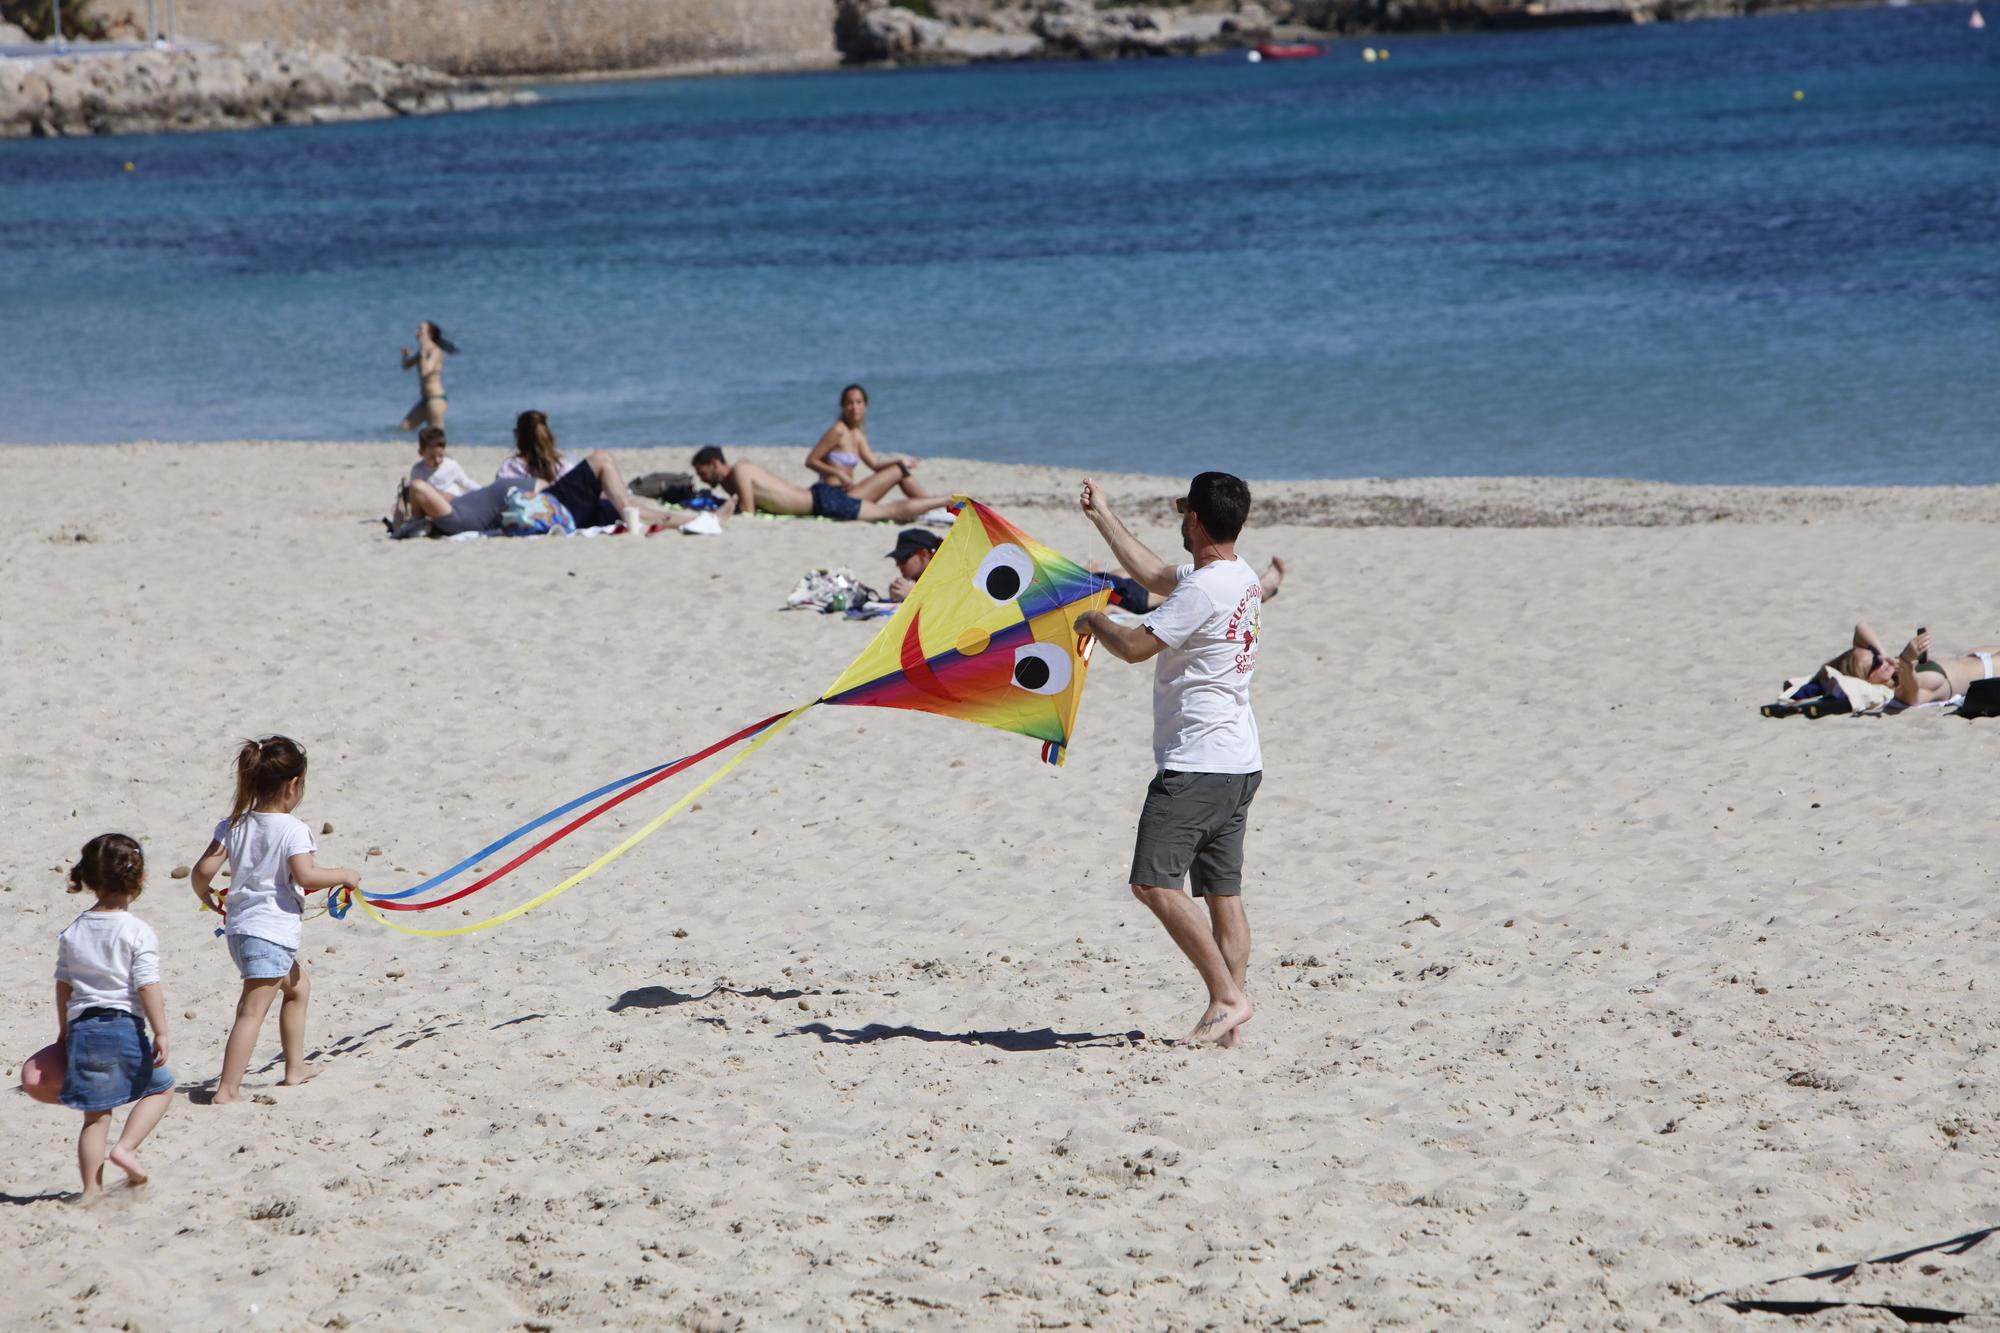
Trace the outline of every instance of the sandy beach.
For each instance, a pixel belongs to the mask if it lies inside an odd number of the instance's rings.
[[[370,889],[403,889],[546,808],[818,695],[880,626],[778,609],[803,571],[835,564],[886,587],[894,527],[738,520],[721,537],[390,543],[379,525],[409,445],[226,444],[0,448],[21,493],[46,497],[0,536],[0,796],[13,830],[0,844],[0,1070],[52,1039],[54,937],[77,909],[62,876],[87,837],[121,829],[146,845],[180,1094],[146,1150],[155,1183],[74,1208],[76,1114],[4,1093],[7,1327],[274,1328],[1792,1328],[1695,1299],[1998,1225],[1991,772],[2000,723],[1944,717],[1764,721],[1754,707],[1842,646],[1857,617],[1897,644],[1924,623],[1943,650],[2000,639],[2000,490],[1762,491],[1533,480],[1260,483],[1243,554],[1288,558],[1254,687],[1268,765],[1248,844],[1254,1020],[1237,1052],[1172,1049],[1201,1007],[1195,977],[1124,887],[1148,753],[1150,670],[1097,659],[1067,768],[1047,768],[1029,739],[903,711],[816,709],[660,834],[571,894],[498,929],[445,941],[397,936],[362,918],[307,920],[303,954],[317,978],[308,1035],[329,1071],[304,1089],[276,1088],[274,1021],[234,1109],[189,1104],[217,1073],[239,981],[174,866],[192,862],[227,805],[234,744],[282,730],[311,753],[304,817],[331,864],[365,865]],[[1980,1248],[1763,1289],[1763,1298],[1909,1304],[2000,1320],[1993,1239]],[[1074,502],[1080,472],[931,458],[922,475],[980,498],[1073,558],[1106,556]],[[671,803],[664,785],[464,905],[484,916],[556,882]],[[1099,477],[1135,531],[1165,554],[1181,478]],[[1900,1328],[1888,1311],[1847,1307],[1799,1327]],[[619,452],[627,474],[687,465],[681,448]],[[453,449],[484,480],[503,453]],[[796,474],[803,451],[744,451]]]

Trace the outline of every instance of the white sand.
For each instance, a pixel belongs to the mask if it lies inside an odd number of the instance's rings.
[[[1764,722],[1753,706],[1838,647],[1857,615],[1897,638],[1922,621],[1944,648],[2000,639],[1992,493],[1698,492],[1600,482],[1260,486],[1302,520],[1325,514],[1664,522],[1713,511],[1731,522],[1655,527],[1431,528],[1252,525],[1245,553],[1288,555],[1294,579],[1269,610],[1256,695],[1269,764],[1250,839],[1255,1022],[1234,1054],[1168,1049],[1200,1009],[1193,975],[1123,887],[1148,758],[1148,673],[1100,658],[1067,769],[1040,766],[1033,741],[910,713],[827,709],[810,714],[692,812],[581,889],[503,928],[446,942],[400,938],[361,918],[307,921],[312,1041],[331,1069],[307,1089],[274,1089],[275,1020],[245,1086],[265,1102],[222,1111],[177,1100],[146,1152],[155,1184],[74,1209],[74,1113],[0,1095],[8,1326],[265,1327],[1500,1327],[1777,1327],[1690,1298],[1997,1224],[1992,783],[2000,725],[1941,716]],[[182,1090],[213,1079],[239,983],[173,865],[191,861],[226,805],[233,743],[282,729],[312,753],[305,819],[335,824],[320,857],[399,889],[554,803],[818,694],[875,628],[776,608],[805,567],[838,562],[886,585],[891,528],[737,522],[722,538],[389,544],[371,524],[410,450],[391,446],[223,445],[0,449],[22,506],[0,545],[0,696],[4,705],[0,1066],[51,1040],[53,938],[75,909],[61,875],[89,835],[119,828],[145,842]],[[1977,1250],[1777,1290],[1789,1298],[1884,1300],[2000,1315],[1992,1242]],[[1078,558],[1104,554],[1072,505],[1075,473],[933,461],[927,474],[994,499],[1035,535]],[[483,915],[551,883],[669,803],[663,787],[468,904]],[[1164,551],[1169,513],[1133,504],[1128,516]],[[1115,478],[1112,497],[1170,495],[1172,480]],[[1817,1328],[1894,1327],[1887,1313],[1821,1315]],[[625,456],[628,471],[685,464],[677,450]],[[476,476],[500,455],[461,451]]]

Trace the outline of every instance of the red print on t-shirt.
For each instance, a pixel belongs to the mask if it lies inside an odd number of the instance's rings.
[[[1255,669],[1258,639],[1260,635],[1261,583],[1250,585],[1226,624],[1224,637],[1227,641],[1243,643],[1243,647],[1235,656],[1235,667],[1238,674],[1247,674]]]

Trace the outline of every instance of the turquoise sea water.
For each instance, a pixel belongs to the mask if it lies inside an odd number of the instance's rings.
[[[810,441],[832,420],[842,383],[868,384],[878,449],[1170,472],[1217,464],[1254,476],[1573,474],[1732,482],[1924,483],[2000,481],[2000,32],[1970,32],[1960,5],[1622,29],[1390,40],[1391,61],[1369,65],[1345,42],[1320,61],[1252,66],[1243,60],[1016,66],[562,87],[527,110],[327,128],[0,145],[0,440],[383,438],[417,395],[395,358],[417,318],[435,318],[463,348],[446,369],[454,437],[497,443],[523,407],[548,411],[565,446]]]

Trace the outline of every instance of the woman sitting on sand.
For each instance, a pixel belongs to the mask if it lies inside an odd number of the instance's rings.
[[[852,383],[842,390],[840,416],[808,454],[806,465],[821,482],[845,492],[857,501],[876,501],[897,487],[910,498],[931,498],[931,493],[914,480],[913,471],[918,461],[907,457],[880,459],[872,453],[865,429],[869,403],[865,387]],[[863,480],[856,480],[856,468],[866,466],[872,475]]]
[[[1897,657],[1890,658],[1872,629],[1864,623],[1855,625],[1852,647],[1825,663],[1826,668],[1879,685],[1893,686],[1896,700],[1907,706],[1949,700],[1964,693],[1969,685],[1995,675],[1995,658],[2000,656],[2000,643],[1971,648],[1964,654],[1935,661],[1928,656],[1932,637],[1922,626]]]
[[[559,452],[545,413],[530,410],[519,415],[515,429],[517,455],[501,465],[495,482],[524,484],[561,502],[580,528],[620,524],[627,509],[636,510],[642,522],[677,529],[701,517],[696,511],[676,512],[633,499],[614,460],[605,451],[596,451],[579,460]],[[712,511],[718,523],[728,518],[735,508],[733,498]]]
[[[420,377],[420,398],[399,425],[403,431],[415,430],[424,424],[441,429],[444,425],[448,405],[441,377],[444,354],[456,354],[456,347],[433,321],[424,320],[417,327],[418,349],[414,354],[408,346],[402,347],[402,369],[418,368]]]

